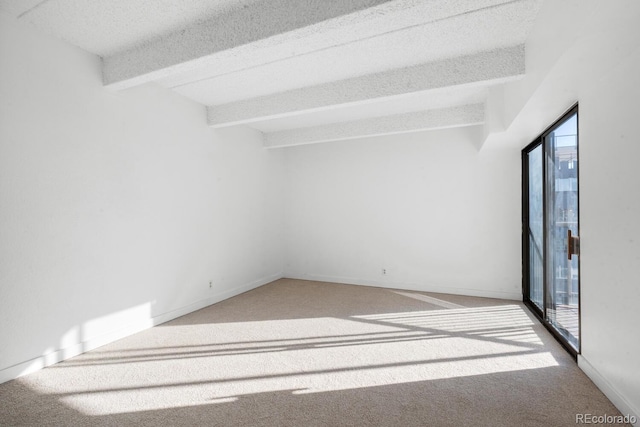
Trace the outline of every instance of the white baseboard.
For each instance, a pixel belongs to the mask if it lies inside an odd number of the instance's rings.
[[[599,372],[588,360],[581,355],[578,355],[578,366],[593,382],[617,408],[624,415],[635,416],[636,421],[633,425],[636,427],[640,427],[640,410],[632,405],[624,396],[619,393],[613,385],[603,376]]]
[[[245,292],[279,279],[283,277],[282,273],[277,273],[237,287],[220,292],[208,298],[200,300],[186,306],[155,316],[137,321],[122,328],[117,329],[61,349],[55,350],[46,354],[14,365],[0,370],[0,384],[37,371],[46,367],[115,341],[174,319]]]
[[[483,290],[468,288],[464,288],[412,283],[408,282],[395,282],[353,278],[349,277],[331,276],[302,274],[286,272],[284,277],[294,279],[346,284],[378,287],[402,290],[410,290],[414,291],[461,295],[511,300],[522,301],[522,294],[519,292],[510,292]]]

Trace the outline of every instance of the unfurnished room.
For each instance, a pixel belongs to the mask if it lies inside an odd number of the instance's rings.
[[[517,426],[640,425],[640,144],[637,127],[640,111],[640,0],[0,0],[0,426]]]

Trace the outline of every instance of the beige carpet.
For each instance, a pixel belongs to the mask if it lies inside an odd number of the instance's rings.
[[[283,279],[0,386],[0,425],[59,426],[89,425],[136,426],[180,425],[229,426],[575,426],[576,414],[619,415],[618,411],[577,367],[574,361],[520,303],[498,300]]]

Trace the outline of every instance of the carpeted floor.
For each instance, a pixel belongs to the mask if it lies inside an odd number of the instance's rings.
[[[574,361],[519,302],[283,279],[26,376],[0,385],[0,425],[58,426],[93,425],[125,426],[192,425],[212,426],[575,426],[577,414],[618,415],[618,411],[579,369]]]

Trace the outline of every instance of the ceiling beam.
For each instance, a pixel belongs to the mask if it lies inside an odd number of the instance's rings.
[[[352,139],[366,137],[457,127],[482,124],[484,120],[484,104],[472,104],[462,106],[395,115],[313,127],[274,132],[265,134],[264,144],[265,148],[278,148],[317,143]]]
[[[205,65],[199,62],[206,61],[207,56],[241,47],[256,49],[282,43],[292,38],[301,37],[300,32],[322,23],[326,26],[329,21],[357,12],[365,12],[373,6],[391,2],[394,0],[323,0],[321,7],[314,0],[279,0],[275,2],[254,2],[169,35],[126,52],[103,59],[103,75],[105,86],[115,89],[122,89],[165,77],[176,72],[185,72],[192,68]]]
[[[208,122],[211,127],[217,128],[297,115],[336,108],[342,106],[351,106],[414,93],[448,88],[501,83],[523,77],[525,70],[524,45],[518,46],[409,67],[318,85],[221,105],[208,107]]]
[[[405,28],[428,23],[505,3],[512,0],[469,0],[443,3],[420,0],[313,0],[276,0],[267,2],[250,2],[242,7],[214,17],[135,48],[103,59],[103,78],[105,86],[114,89],[123,89],[148,82],[162,80],[164,85],[172,87],[316,51],[349,43]]]

